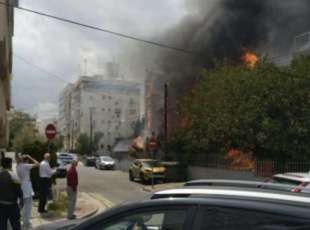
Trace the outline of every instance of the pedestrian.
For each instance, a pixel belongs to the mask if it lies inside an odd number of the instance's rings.
[[[22,212],[23,220],[23,226],[26,230],[27,229],[31,228],[31,222],[30,222],[32,206],[32,201],[33,191],[32,184],[30,178],[30,172],[32,168],[37,167],[39,166],[39,162],[32,158],[31,156],[27,155],[17,155],[16,160],[17,164],[16,169],[17,174],[21,183],[21,187],[23,194],[23,202],[24,204]]]
[[[75,160],[74,159],[71,163],[71,167],[68,169],[67,174],[67,186],[68,204],[68,209],[67,218],[70,219],[75,219],[76,217],[74,214],[75,209],[76,205],[77,197],[78,177],[77,169],[76,169],[78,162]]]
[[[23,205],[23,196],[19,180],[16,174],[12,170],[12,158],[3,158],[1,162],[2,168],[0,172],[0,230],[7,230],[7,224],[9,220],[13,230],[21,230],[20,215],[20,209]],[[19,200],[19,205],[18,203]]]
[[[51,188],[51,178],[56,172],[56,170],[51,168],[50,163],[50,158],[51,158],[49,153],[45,153],[44,155],[44,159],[45,160],[41,161],[39,168],[40,184],[39,202],[38,211],[39,213],[44,214],[42,213],[47,213],[47,211],[45,208],[50,190]]]

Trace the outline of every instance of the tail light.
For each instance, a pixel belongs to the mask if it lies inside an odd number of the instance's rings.
[[[298,193],[300,193],[301,192],[303,187],[305,187],[309,185],[309,182],[302,182],[299,186],[292,189],[291,192]]]

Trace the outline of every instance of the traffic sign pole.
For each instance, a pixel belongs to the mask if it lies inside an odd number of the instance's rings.
[[[50,150],[51,145],[50,147],[51,143],[51,140],[54,139],[57,133],[57,131],[55,125],[51,124],[48,124],[45,130],[45,134],[48,140],[48,152],[50,152],[51,148]]]

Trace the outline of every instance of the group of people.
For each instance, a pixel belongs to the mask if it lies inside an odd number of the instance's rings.
[[[21,218],[20,211],[22,208],[23,229],[31,229],[31,220],[30,222],[32,207],[32,199],[34,194],[30,176],[31,169],[39,166],[39,197],[38,212],[41,214],[47,213],[46,205],[50,194],[51,193],[52,179],[56,172],[56,168],[52,168],[50,165],[50,161],[51,157],[49,153],[45,153],[43,159],[40,163],[29,155],[24,155],[18,154],[16,157],[16,174],[13,170],[13,162],[11,158],[2,158],[1,162],[0,179],[0,230],[6,230],[8,221],[9,221],[13,229],[14,230],[21,230]],[[67,171],[67,184],[68,206],[67,219],[75,219],[74,211],[77,199],[78,173],[76,169],[78,162],[73,160],[70,167]]]

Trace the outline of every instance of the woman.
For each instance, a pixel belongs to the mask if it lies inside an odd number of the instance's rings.
[[[32,201],[33,191],[32,184],[30,178],[30,172],[32,168],[37,167],[39,166],[39,162],[32,158],[31,156],[27,155],[19,155],[15,158],[17,163],[16,170],[17,174],[21,182],[21,186],[23,193],[24,206],[23,207],[23,225],[27,230],[27,228],[31,228],[31,224],[30,220],[32,207]]]

